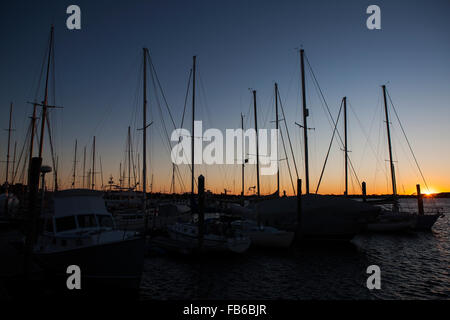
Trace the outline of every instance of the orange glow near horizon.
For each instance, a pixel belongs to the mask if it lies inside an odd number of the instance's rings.
[[[438,191],[434,188],[430,188],[428,189],[420,192],[424,193],[422,194],[425,195],[427,197],[429,197],[433,195],[434,194],[440,193],[440,191]]]

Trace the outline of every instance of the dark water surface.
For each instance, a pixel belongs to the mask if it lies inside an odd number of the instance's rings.
[[[295,248],[280,251],[252,250],[242,255],[219,255],[198,259],[160,254],[149,256],[146,260],[140,295],[140,300],[159,299],[344,299],[450,299],[450,279],[449,275],[450,259],[450,199],[425,199],[425,208],[441,207],[447,213],[445,217],[438,220],[433,228],[433,232],[423,232],[400,235],[390,235],[370,234],[358,235],[351,244],[343,246],[330,246]],[[366,267],[376,264],[381,268],[381,290],[369,290],[366,286]],[[416,201],[412,199],[403,199],[402,207],[416,210]]]

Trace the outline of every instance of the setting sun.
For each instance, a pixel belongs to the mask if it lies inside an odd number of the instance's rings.
[[[424,196],[430,196],[439,192],[435,190],[436,189],[430,188],[426,190],[423,190],[422,192]]]

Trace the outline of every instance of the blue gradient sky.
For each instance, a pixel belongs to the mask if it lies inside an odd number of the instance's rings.
[[[278,82],[295,151],[299,174],[304,177],[300,133],[294,122],[301,122],[299,55],[297,47],[303,46],[334,116],[344,95],[349,99],[349,133],[350,155],[360,180],[367,181],[369,193],[389,191],[386,148],[380,85],[386,83],[430,188],[439,191],[450,190],[449,144],[450,96],[449,1],[116,1],[17,1],[2,5],[0,24],[1,49],[0,98],[0,126],[7,129],[10,100],[15,104],[13,138],[21,148],[32,107],[26,101],[33,101],[51,24],[55,24],[56,103],[65,109],[52,111],[56,150],[59,156],[61,185],[69,187],[72,167],[74,140],[78,139],[78,159],[82,157],[82,148],[86,145],[90,158],[92,136],[96,136],[98,156],[102,157],[104,184],[111,174],[117,182],[120,161],[124,162],[127,127],[132,126],[135,148],[141,150],[140,132],[135,129],[141,126],[142,85],[141,80],[142,47],[148,47],[176,122],[180,124],[192,55],[198,55],[198,120],[203,119],[204,127],[235,128],[240,127],[240,112],[246,115],[246,127],[253,126],[253,115],[248,113],[251,101],[250,87],[258,90],[259,128],[273,127],[273,83]],[[329,121],[308,73],[307,81],[309,124],[316,129],[310,133],[311,189],[315,189],[332,131]],[[149,181],[154,174],[154,191],[169,191],[171,179],[171,167],[169,153],[163,143],[162,127],[153,89],[149,88],[149,116],[154,122],[149,133],[151,144]],[[396,163],[399,179],[399,192],[412,193],[420,179],[398,125],[392,120]],[[210,167],[202,165],[196,172],[206,174],[206,186],[217,193],[227,189],[240,193],[240,166],[227,165]],[[343,193],[343,153],[335,142],[321,189],[322,193]],[[82,30],[69,31],[65,25],[66,9],[69,4],[79,4],[82,14]],[[381,30],[367,30],[365,9],[373,3],[381,7]],[[274,192],[275,177],[262,177],[263,193]],[[282,161],[282,190],[292,193],[285,163]],[[255,168],[249,165],[246,172],[247,187],[255,184]],[[6,131],[0,137],[0,153],[3,161],[6,156]],[[181,167],[185,187],[190,186],[187,168]],[[360,192],[354,179],[350,192]],[[3,182],[5,164],[1,163],[0,176]],[[172,128],[168,116],[163,115],[170,132]],[[42,88],[38,94],[39,101],[44,97]],[[47,153],[45,163],[51,162]]]

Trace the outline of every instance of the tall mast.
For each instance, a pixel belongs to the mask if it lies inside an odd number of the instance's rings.
[[[382,84],[383,95],[384,101],[384,105],[386,121],[387,134],[388,142],[389,153],[390,163],[391,174],[392,186],[393,196],[395,200],[397,196],[396,184],[395,171],[392,153],[392,149],[390,131],[389,119],[387,106],[386,93],[386,86]]]
[[[134,180],[133,187],[134,185],[133,189],[134,187],[136,192],[137,190],[137,180],[136,169],[135,158],[134,153],[132,139],[130,134],[130,151],[131,155],[132,171],[133,176]]]
[[[12,163],[12,167],[11,184],[14,184],[15,180],[15,175],[16,169],[15,171],[16,155],[17,141],[15,141],[14,146],[13,159]]]
[[[141,177],[140,164],[140,156],[138,152],[137,154],[137,163],[138,171],[137,169],[138,174],[137,177],[136,190],[137,188],[137,184],[141,185],[141,180],[140,175]]]
[[[73,175],[72,188],[76,187],[75,186],[76,178],[76,165],[77,159],[76,161],[77,153],[77,139],[75,142],[74,159]]]
[[[258,198],[260,195],[260,185],[259,166],[259,138],[257,122],[257,113],[256,94],[256,90],[253,90],[254,110],[255,123],[256,139],[256,164],[257,164],[256,168],[257,172],[256,177],[257,175],[257,192]]]
[[[347,196],[348,194],[348,153],[347,134],[347,99],[345,96],[343,99],[344,120],[344,146],[345,166],[345,188],[344,195]]]
[[[46,81],[45,86],[45,94],[43,104],[41,123],[40,143],[39,150],[39,158],[43,158],[42,157],[44,138],[45,126],[48,101],[48,85],[50,66],[50,62],[52,54],[54,28],[52,24],[51,29],[49,47],[49,51],[47,65]]]
[[[192,100],[192,122],[191,143],[191,163],[192,167],[191,184],[191,201],[193,205],[194,188],[194,184],[195,180],[194,171],[195,164],[194,163],[195,159],[194,154],[194,145],[195,139],[194,134],[195,112],[195,87],[196,79],[195,81],[196,73],[196,56],[193,56],[193,79]]]
[[[101,155],[99,158],[100,167],[101,181],[101,187],[102,191],[104,189],[103,178],[103,173],[102,166]]]
[[[147,101],[147,79],[146,75],[147,65],[147,48],[143,48],[143,69],[144,67],[143,74],[143,178],[142,176],[143,182],[143,210],[145,213],[146,207],[146,184],[147,186],[146,177],[147,172],[146,161],[146,137],[147,119],[146,121]],[[146,215],[146,228],[148,224],[148,219]]]
[[[307,118],[309,114],[308,110],[306,106],[306,100],[305,83],[304,60],[304,51],[302,48],[300,51],[301,68],[302,90],[302,95],[303,115],[303,119],[304,141],[305,164],[305,176],[306,194],[309,194],[309,172],[308,151],[308,146],[307,129],[308,131],[307,122]]]
[[[241,196],[244,197],[245,187],[244,179],[245,161],[245,150],[244,131],[244,122],[243,118],[244,118],[243,114],[241,112],[241,120],[242,138],[242,187]]]
[[[175,165],[176,164],[172,163],[172,183],[171,190],[172,188],[172,193],[175,194]]]
[[[33,114],[31,118],[31,132],[30,143],[29,158],[28,165],[30,168],[31,164],[31,160],[33,156],[34,138],[35,133],[36,129],[35,127],[36,125],[36,114],[37,104],[35,103],[33,103]]]
[[[277,144],[278,142],[278,134],[279,124],[278,105],[278,86],[276,82],[275,85],[275,108],[276,118],[275,123],[276,121],[277,139]],[[278,151],[278,147],[277,149],[277,194],[279,197],[280,193],[280,177],[279,166]]]
[[[128,126],[128,188],[130,191],[131,187],[131,141],[130,126]],[[130,195],[129,196],[130,198]]]
[[[8,135],[7,154],[6,167],[5,182],[7,186],[8,184],[9,169],[9,165],[10,159],[9,161],[10,155],[10,142],[11,134],[12,128],[11,130],[12,120],[12,114],[13,104],[12,101],[10,105],[9,124]]]
[[[91,187],[93,191],[95,187],[95,135],[93,138],[93,154],[92,165],[92,169],[91,176],[92,174],[91,182],[92,183]]]
[[[85,175],[86,159],[86,146],[84,146],[84,153],[83,168],[83,188],[85,188],[85,181],[86,175]]]
[[[122,188],[122,164],[120,161],[119,168],[119,186],[121,190]]]
[[[55,170],[54,168],[53,172],[54,178],[54,183],[53,190],[54,192],[58,191],[58,181],[57,174],[59,167],[59,156],[56,156]]]

